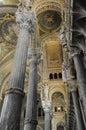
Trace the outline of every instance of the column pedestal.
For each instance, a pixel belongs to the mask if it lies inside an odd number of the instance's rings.
[[[17,12],[16,15],[16,20],[20,27],[20,31],[16,48],[14,58],[13,65],[9,80],[8,89],[5,95],[5,96],[2,109],[0,120],[0,130],[19,130],[20,126],[20,119],[21,113],[22,99],[24,95],[23,88],[24,90],[24,81],[25,77],[26,63],[28,48],[29,38],[29,34],[32,29],[32,23],[33,25],[32,16],[32,12],[28,11],[30,12],[26,11],[28,12]]]
[[[38,76],[37,71],[37,66],[40,60],[40,55],[41,57],[40,53],[35,52],[31,50],[29,50],[29,52],[28,56],[30,60],[30,66],[29,81],[28,90],[27,99],[26,112],[25,119],[24,130],[36,130],[37,122],[37,82],[38,80],[37,76],[38,78],[37,74]]]

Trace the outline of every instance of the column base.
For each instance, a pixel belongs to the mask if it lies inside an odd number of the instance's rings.
[[[24,126],[24,130],[36,130],[36,127],[38,123],[37,120],[33,119],[26,119],[24,123],[25,125]]]
[[[20,119],[21,113],[22,99],[24,95],[24,93],[21,89],[17,88],[10,88],[10,90],[9,88],[5,94],[5,96],[2,109],[0,120],[0,130],[19,130],[20,126]]]

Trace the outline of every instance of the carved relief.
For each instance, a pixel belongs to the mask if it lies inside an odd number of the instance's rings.
[[[41,98],[44,100],[49,100],[49,86],[47,84],[43,84],[45,85],[42,85]]]
[[[35,16],[33,11],[29,11],[27,12],[16,12],[16,21],[18,24],[20,28],[26,28],[30,31],[28,32],[34,32]]]

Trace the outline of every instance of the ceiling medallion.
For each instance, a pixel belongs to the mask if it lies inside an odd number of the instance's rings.
[[[58,30],[57,29],[61,24],[62,20],[61,15],[60,13],[54,10],[47,10],[43,12],[38,16],[38,24],[40,28],[42,31],[46,31],[50,32],[54,30]]]

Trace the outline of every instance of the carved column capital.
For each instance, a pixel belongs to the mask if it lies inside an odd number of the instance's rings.
[[[31,9],[31,8],[33,1],[31,0],[19,0],[19,2],[17,6],[18,6],[18,7],[17,11],[22,12],[24,11],[25,12]]]
[[[77,91],[77,87],[75,86],[70,86],[69,90],[71,91],[69,92],[76,92]]]
[[[42,105],[45,112],[50,112],[51,110],[51,104],[50,100],[45,100],[47,101],[42,101]]]
[[[69,82],[68,80],[69,86],[69,91],[74,92],[78,91],[77,90],[77,81],[75,80],[70,80]]]
[[[28,57],[30,61],[31,64],[31,62],[39,64],[41,60],[41,54],[39,50],[39,48],[35,49],[33,49],[29,48],[28,51]]]
[[[74,46],[70,46],[70,55],[73,57],[80,54],[81,52],[82,51],[78,48],[80,47]]]
[[[20,28],[27,28],[31,34],[32,31],[33,33],[34,31],[34,27],[36,20],[35,16],[34,11],[30,11],[32,10],[25,12],[16,12],[15,17],[16,15],[16,21]]]

